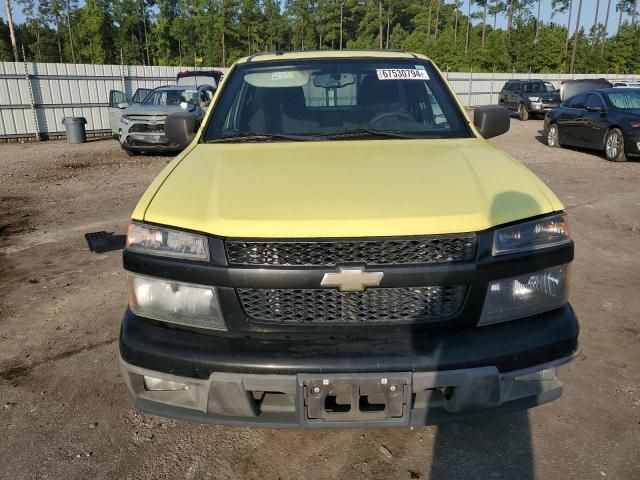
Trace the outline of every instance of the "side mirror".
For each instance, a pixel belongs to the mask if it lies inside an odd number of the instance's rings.
[[[130,105],[129,103],[125,102],[121,102],[117,104],[117,108],[120,109],[125,109],[129,107]]]
[[[510,119],[509,114],[506,108],[498,106],[487,106],[485,107],[479,107],[474,110],[474,125],[481,135],[486,139],[501,135],[507,132],[510,127]]]
[[[177,112],[167,116],[165,120],[165,135],[170,142],[178,145],[184,148],[192,142],[197,132],[198,124],[196,117],[193,113],[185,112]]]

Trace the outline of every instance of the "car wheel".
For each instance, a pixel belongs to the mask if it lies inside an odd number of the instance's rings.
[[[559,140],[559,131],[558,126],[553,122],[549,127],[546,138],[547,145],[552,148],[557,148],[561,146]]]
[[[137,156],[139,153],[140,152],[129,150],[125,150],[126,154],[129,156]]]
[[[624,137],[622,131],[617,128],[613,128],[608,133],[605,140],[605,157],[608,161],[617,162],[623,162],[627,160],[624,149]]]
[[[524,104],[520,104],[518,110],[518,118],[522,121],[527,121],[529,117],[529,113],[526,108]]]

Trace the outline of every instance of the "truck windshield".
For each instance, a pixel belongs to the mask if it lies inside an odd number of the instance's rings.
[[[430,62],[417,59],[341,59],[251,63],[240,64],[230,75],[215,106],[204,136],[205,142],[238,141],[351,139],[349,138],[460,138],[472,136],[462,112],[438,73]]]

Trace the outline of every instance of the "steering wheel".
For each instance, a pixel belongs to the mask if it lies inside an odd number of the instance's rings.
[[[406,112],[387,112],[376,115],[369,123],[374,124],[388,118],[395,118],[407,120],[411,122],[416,122],[415,118]]]

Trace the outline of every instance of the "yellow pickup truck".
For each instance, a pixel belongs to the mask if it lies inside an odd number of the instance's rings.
[[[133,212],[123,258],[131,295],[121,328],[119,364],[138,409],[160,415],[203,422],[267,426],[338,427],[425,425],[530,407],[559,398],[563,387],[558,372],[578,351],[578,322],[568,302],[569,267],[575,253],[563,205],[544,183],[514,159],[485,140],[509,130],[509,114],[501,107],[478,107],[471,122],[437,67],[426,56],[394,51],[327,51],[259,54],[238,60],[225,77],[201,123],[191,115],[176,112],[165,119],[166,137],[186,147],[151,184]]]

